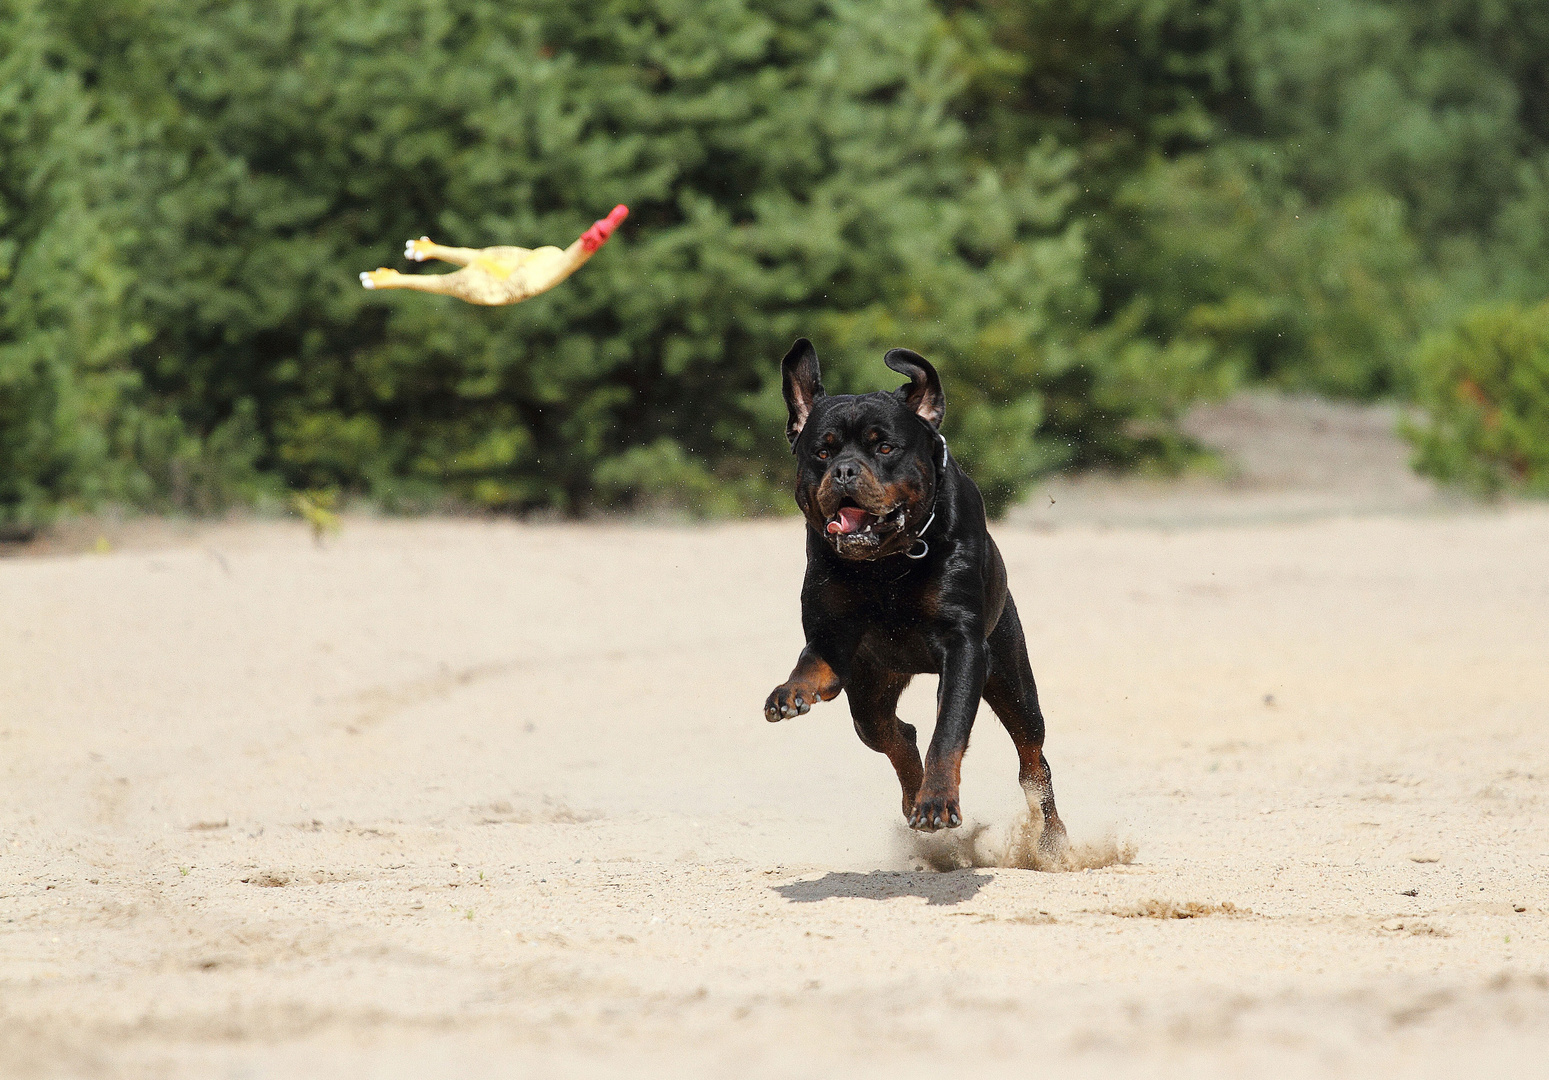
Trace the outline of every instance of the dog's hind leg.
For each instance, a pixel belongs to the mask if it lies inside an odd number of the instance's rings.
[[[907,819],[913,811],[923,777],[923,770],[914,727],[896,718],[896,707],[900,696],[911,680],[911,675],[881,669],[858,655],[853,663],[850,678],[845,688],[849,699],[855,729],[862,742],[870,748],[886,755],[892,764],[900,782],[903,814]]]
[[[766,699],[765,716],[770,723],[808,712],[813,704],[833,699],[843,687],[841,680],[809,643],[803,649],[787,681],[776,688]]]
[[[1055,806],[1050,767],[1042,752],[1045,728],[1022,629],[1014,602],[1008,593],[1003,611],[996,627],[989,637],[990,669],[983,696],[1011,735],[1020,759],[1019,780],[1031,811],[1042,815],[1043,826],[1038,845],[1040,853],[1053,860],[1063,854],[1068,844],[1066,831]]]

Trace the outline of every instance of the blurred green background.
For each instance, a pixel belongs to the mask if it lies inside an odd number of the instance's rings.
[[[0,526],[21,527],[106,504],[205,513],[322,489],[396,510],[467,507],[572,513],[656,505],[713,515],[785,506],[788,481],[777,360],[798,334],[817,341],[831,392],[893,386],[880,352],[904,344],[932,358],[948,382],[948,438],[999,510],[1046,471],[1093,466],[1180,469],[1195,453],[1175,424],[1186,405],[1255,382],[1358,398],[1400,396],[1427,410],[1410,428],[1422,468],[1485,490],[1549,486],[1549,275],[1549,7],[1540,0],[435,0],[0,0]],[[619,201],[632,216],[596,259],[563,286],[515,308],[483,309],[443,297],[362,291],[358,271],[402,262],[406,237],[463,245],[567,243]]]

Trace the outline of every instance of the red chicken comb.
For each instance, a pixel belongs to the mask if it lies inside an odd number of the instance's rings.
[[[604,244],[612,233],[629,213],[627,206],[619,203],[606,217],[595,222],[581,237],[582,245],[587,252],[594,252]]]

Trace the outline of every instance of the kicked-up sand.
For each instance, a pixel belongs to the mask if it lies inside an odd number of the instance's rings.
[[[773,726],[760,708],[801,647],[797,593],[803,562],[799,519],[693,528],[352,519],[322,548],[297,523],[263,522],[187,529],[101,553],[0,559],[0,1074],[6,1077],[877,1076],[1362,1076],[1545,1075],[1549,1045],[1549,506],[1190,527],[1007,524],[998,528],[1044,701],[1056,795],[1077,847],[1073,871],[1028,870],[1014,751],[991,712],[982,709],[964,773],[965,828],[925,843],[904,830],[891,768],[854,737],[843,698]],[[926,736],[935,678],[920,677],[900,709]]]

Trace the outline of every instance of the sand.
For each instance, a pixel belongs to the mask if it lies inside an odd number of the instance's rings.
[[[1078,497],[1069,522],[1015,518],[998,528],[1045,702],[1056,794],[1088,870],[1046,872],[1014,867],[1022,806],[1011,742],[985,709],[966,763],[963,831],[924,846],[902,827],[891,769],[855,739],[843,699],[774,726],[760,708],[799,650],[800,520],[681,527],[351,518],[323,548],[291,522],[141,528],[112,551],[0,558],[0,1076],[293,1077],[585,1076],[894,1077],[940,1068],[971,1076],[1524,1076],[1549,1074],[1549,507],[1438,509],[1167,527],[1094,521]],[[935,679],[922,677],[904,698],[903,717],[929,730]]]

